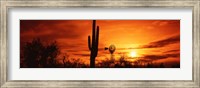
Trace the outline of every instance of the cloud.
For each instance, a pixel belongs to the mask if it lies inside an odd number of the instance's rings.
[[[153,22],[152,21],[152,25],[157,26],[164,26],[168,25],[179,24],[180,22],[180,20],[157,20]]]
[[[66,39],[78,39],[83,37],[83,36],[87,38],[87,36],[86,36],[89,30],[84,30],[91,28],[92,25],[91,24],[92,21],[86,20],[87,21],[83,21],[79,20],[80,21],[74,20],[53,20],[55,21],[49,20],[20,20],[20,35],[22,39],[23,37],[22,42],[23,40],[26,41],[32,39],[35,37],[37,37],[41,38],[45,40],[49,40]]]
[[[173,58],[179,58],[180,57],[180,53],[173,53],[175,54],[171,54],[159,55],[144,55],[143,58],[149,60],[156,60],[170,58],[170,57]]]
[[[121,50],[136,49],[151,48],[159,48],[164,47],[171,44],[178,43],[180,42],[180,35],[175,35],[177,36],[172,36],[167,38],[152,42],[149,43],[145,45],[137,46],[139,47],[135,46],[137,47],[122,48],[117,48],[117,50]],[[173,50],[172,51],[168,51],[168,52],[172,52],[175,51],[173,52],[177,51],[181,51],[179,50]]]
[[[176,49],[178,50],[172,50],[166,51],[163,53],[169,53],[180,52],[180,49]]]
[[[150,44],[144,45],[143,45],[137,48],[157,48],[164,47],[168,45],[180,42],[180,35],[175,35],[177,36],[174,36],[164,39],[153,42],[148,43]]]
[[[62,53],[76,52],[81,51],[89,51],[87,47],[87,37],[89,32],[89,34],[91,33],[92,21],[90,20],[20,20],[20,46],[24,47],[25,42],[29,42],[33,40],[32,39],[36,38],[40,38],[41,39],[43,43],[48,43],[53,41],[57,41],[58,45],[61,50]]]

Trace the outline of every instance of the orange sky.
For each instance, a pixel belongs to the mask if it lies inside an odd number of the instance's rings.
[[[105,58],[110,58],[110,52],[103,49],[112,44],[116,45],[116,50],[114,54],[116,58],[123,55],[130,57],[130,60],[134,61],[136,57],[144,57],[149,59],[144,61],[165,62],[176,63],[180,63],[180,20],[97,20],[96,23],[100,28],[99,41],[99,52],[96,61],[100,61]],[[23,46],[25,42],[30,41],[34,38],[39,38],[45,43],[50,42],[56,40],[61,50],[61,55],[68,54],[72,58],[80,58],[84,61],[88,63],[89,59],[90,52],[88,48],[87,42],[87,38],[92,32],[92,20],[20,20],[20,45]],[[134,58],[130,53],[135,53]]]

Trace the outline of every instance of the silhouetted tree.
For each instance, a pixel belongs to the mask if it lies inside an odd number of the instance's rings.
[[[40,66],[39,65],[39,59],[42,52],[40,51],[42,51],[44,47],[41,42],[40,39],[33,39],[32,42],[27,42],[24,47],[24,51],[23,55],[24,53],[24,58],[26,62],[28,67],[32,68]]]
[[[24,52],[23,51],[25,62],[26,60],[27,67],[33,68],[40,67],[56,67],[56,57],[59,55],[60,51],[56,42],[53,42],[45,46],[44,43],[43,45],[39,38],[35,39],[33,39],[32,42],[27,42],[25,45],[23,50]]]
[[[59,54],[60,52],[58,46],[56,42],[52,42],[54,43],[51,43],[45,47],[45,51],[47,52],[43,52],[49,55],[48,56],[49,67],[56,67],[56,58]]]

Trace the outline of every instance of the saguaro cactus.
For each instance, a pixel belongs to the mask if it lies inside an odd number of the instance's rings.
[[[97,21],[93,20],[92,31],[92,45],[91,43],[91,39],[89,35],[88,38],[88,47],[91,52],[90,55],[90,67],[93,68],[95,67],[95,59],[98,53],[98,49],[99,35],[99,26],[96,27],[96,22]],[[97,30],[96,32],[94,31]]]

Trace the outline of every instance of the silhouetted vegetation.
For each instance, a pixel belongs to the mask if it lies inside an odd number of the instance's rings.
[[[100,68],[165,68],[165,67],[164,63],[157,63],[149,62],[145,63],[147,62],[143,62],[139,60],[137,60],[132,62],[127,60],[126,57],[122,56],[117,60],[113,59],[109,59],[107,58],[104,60],[98,63],[97,67]],[[175,66],[177,67],[173,66],[175,67],[169,67],[172,68],[177,68],[178,65]]]
[[[38,38],[37,38],[35,39],[34,39],[30,42],[26,42],[25,46],[23,47],[22,48],[22,53],[20,54],[21,56],[20,67],[25,68],[87,68],[92,67],[88,64],[84,63],[85,62],[81,60],[83,59],[77,58],[70,58],[69,55],[63,55],[63,56],[60,54],[60,50],[56,41],[45,44]],[[96,68],[180,68],[180,64],[172,64],[172,66],[170,67],[165,65],[167,64],[163,63],[154,63],[151,61],[143,61],[144,57],[143,60],[141,57],[140,59],[134,58],[130,58],[133,59],[134,61],[127,60],[131,57],[120,56],[122,57],[116,58],[114,56],[110,58],[105,58],[105,59],[100,61],[97,63],[96,64]],[[59,63],[58,59],[62,60]],[[62,56],[62,57],[58,57],[58,56]],[[137,59],[138,60],[134,60],[135,59]]]
[[[80,60],[82,59],[78,59],[72,58],[70,60],[68,54],[67,56],[63,56],[63,67],[66,68],[75,68],[73,67],[78,68],[88,68],[89,66],[90,65],[84,64],[84,62]]]
[[[31,42],[27,42],[23,48],[23,54],[22,54],[24,58],[24,64],[27,64],[22,66],[25,66],[23,67],[35,68],[42,67],[46,68],[51,67],[56,67],[57,65],[56,59],[60,52],[60,51],[56,42],[56,41],[46,45],[43,44],[39,38],[35,39],[34,38]]]

